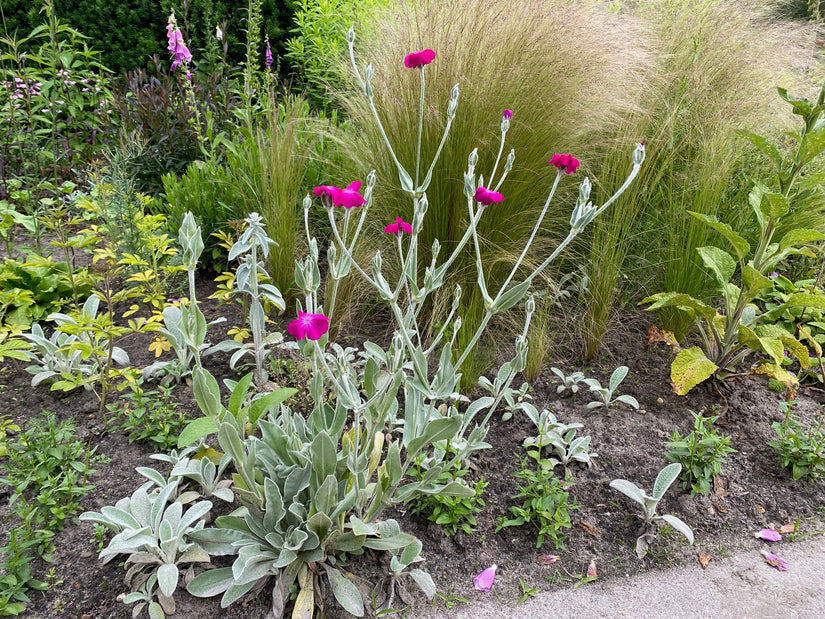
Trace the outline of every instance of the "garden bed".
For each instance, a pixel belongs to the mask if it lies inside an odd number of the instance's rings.
[[[474,459],[470,476],[490,483],[483,497],[486,503],[473,534],[444,535],[442,527],[399,508],[386,513],[423,542],[423,556],[440,594],[435,601],[446,615],[448,603],[457,604],[456,596],[472,601],[495,594],[503,604],[514,605],[527,591],[573,586],[583,580],[593,559],[601,581],[695,561],[700,551],[716,558],[764,544],[752,534],[764,527],[797,523],[799,535],[822,529],[823,482],[794,481],[767,442],[776,438],[770,423],[781,420],[780,395],[768,389],[763,379],[749,377],[731,381],[716,394],[698,388],[686,398],[671,394],[669,383],[670,350],[653,346],[645,350],[645,337],[651,315],[628,315],[608,338],[606,350],[596,365],[580,369],[605,383],[615,366],[626,364],[631,370],[619,390],[638,399],[640,410],[620,405],[605,409],[585,409],[592,396],[582,389],[575,397],[559,397],[550,365],[573,369],[550,361],[533,385],[532,398],[537,408],[550,407],[561,421],[583,423],[579,434],[592,436],[591,450],[598,453],[592,468],[576,468],[569,492],[578,505],[562,549],[548,541],[536,548],[536,530],[529,525],[496,530],[496,523],[513,504],[523,440],[536,432],[520,411],[507,422],[494,417],[487,440],[493,446]],[[659,470],[666,464],[665,444],[674,428],[684,435],[694,427],[690,410],[710,414],[717,404],[720,431],[731,436],[734,450],[708,495],[691,495],[675,485],[665,496],[660,513],[675,513],[692,527],[697,540],[693,547],[672,530],[658,536],[644,560],[637,558],[634,548],[639,525],[634,504],[607,485],[615,478],[629,479],[649,490]],[[97,414],[97,401],[91,393],[80,390],[65,394],[32,387],[23,363],[11,362],[3,367],[2,411],[20,420],[21,426],[45,409],[76,423],[75,435],[108,459],[89,480],[96,486],[81,503],[86,510],[97,510],[131,494],[143,480],[134,467],[161,465],[148,457],[155,450],[143,443],[129,443],[122,431],[110,430]],[[40,577],[54,567],[46,592],[32,591],[28,616],[130,617],[130,608],[116,599],[128,590],[123,581],[124,570],[117,559],[104,566],[98,564],[96,543],[90,523],[74,523],[57,535],[53,564],[35,563],[34,572]],[[266,594],[252,595],[222,611],[217,599],[197,600],[178,587],[176,617],[262,617],[266,612]],[[381,580],[387,573],[387,554],[368,551],[349,566],[364,587],[377,587],[376,600],[382,602]],[[822,391],[802,388],[795,411],[807,420],[817,411]],[[493,591],[486,594],[473,590],[473,576],[494,563],[499,567]],[[145,342],[134,339],[123,342],[135,365],[152,361]],[[189,386],[176,387],[173,398],[193,417],[199,414]],[[207,368],[218,377],[235,377],[223,355],[207,358]],[[346,616],[327,591],[326,618]],[[559,555],[559,562],[541,566],[539,554]],[[415,593],[413,611],[428,602],[419,593]],[[204,309],[208,319],[217,310],[207,304]],[[398,599],[393,607],[402,608],[406,605]]]

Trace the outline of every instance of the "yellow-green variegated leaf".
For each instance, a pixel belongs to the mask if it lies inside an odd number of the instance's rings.
[[[781,363],[784,353],[784,348],[780,339],[771,335],[760,329],[758,333],[741,324],[736,338],[739,343],[753,350],[770,356],[777,364]]]
[[[766,363],[758,366],[752,370],[751,374],[764,375],[774,378],[784,384],[789,389],[794,390],[798,385],[798,379],[793,375],[774,363]]]
[[[811,334],[806,328],[799,324],[799,329],[800,335],[809,341],[815,352],[818,357],[822,357],[822,349],[819,343]]]
[[[819,295],[807,293],[794,293],[787,298],[786,306],[791,307],[809,307],[817,309],[825,310],[825,295]]]
[[[763,325],[757,328],[757,333],[759,337],[763,339],[768,338],[779,341],[784,348],[798,360],[803,369],[807,369],[810,365],[809,358],[810,360],[808,348],[798,340],[790,333],[778,325],[772,324],[770,325]],[[777,362],[781,361],[781,358]]]
[[[712,376],[719,367],[706,357],[705,353],[698,346],[681,350],[674,360],[671,367],[671,383],[674,392],[679,395],[685,395],[694,387]]]

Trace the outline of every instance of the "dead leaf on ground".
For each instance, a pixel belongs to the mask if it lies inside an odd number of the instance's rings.
[[[586,522],[580,519],[579,524],[587,533],[595,538],[600,539],[602,538],[602,531],[596,526]]]
[[[703,552],[698,552],[698,560],[702,569],[706,569],[708,565],[713,559],[711,555],[707,553]]]
[[[716,502],[712,502],[712,507],[722,514],[727,513],[728,510]]]
[[[595,559],[591,559],[587,571],[587,577],[595,579],[598,577]]]
[[[796,529],[796,525],[794,523],[790,523],[784,525],[779,528],[779,533],[785,535],[794,533]]]
[[[714,493],[715,497],[719,498],[723,498],[726,494],[725,482],[720,476],[714,475],[713,479]]]
[[[537,557],[537,563],[540,565],[550,565],[560,561],[561,557],[557,555],[547,554],[539,554]]]
[[[681,349],[672,331],[664,330],[660,330],[657,326],[653,325],[648,330],[646,336],[644,348],[645,352],[652,343],[660,342],[664,343],[673,349],[674,352],[678,353]]]

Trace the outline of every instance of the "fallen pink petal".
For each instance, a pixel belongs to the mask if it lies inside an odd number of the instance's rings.
[[[594,559],[591,559],[587,571],[587,577],[595,579],[598,577],[596,564]]]
[[[474,578],[473,581],[475,589],[481,591],[485,592],[490,590],[494,584],[497,566],[494,563],[491,567],[487,568]]]
[[[763,540],[768,541],[774,542],[782,540],[782,535],[777,531],[773,529],[767,528],[763,528],[758,532],[753,535],[758,538]]]
[[[789,571],[789,566],[788,562],[787,562],[776,555],[764,549],[760,551],[764,558],[765,562],[774,567],[779,571]]]

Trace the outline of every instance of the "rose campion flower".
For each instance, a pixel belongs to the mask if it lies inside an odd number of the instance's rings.
[[[361,186],[361,181],[355,181],[346,188],[342,189],[335,188],[338,190],[332,195],[333,204],[337,206],[342,206],[348,208],[358,207],[363,205],[367,202],[362,195],[358,192]]]
[[[566,174],[571,174],[576,172],[580,162],[570,154],[554,154],[549,163],[561,170],[564,168]]]
[[[430,49],[426,49],[421,51],[410,53],[404,59],[404,65],[408,68],[414,68],[429,64],[433,61],[436,55],[434,51]]]
[[[289,333],[298,339],[303,339],[307,338],[311,340],[316,341],[329,331],[329,318],[322,314],[312,314],[299,311],[298,318],[290,323],[287,328]]]
[[[269,39],[267,38],[266,46],[265,61],[266,67],[270,67],[273,63],[273,56],[270,45]]]
[[[488,206],[492,204],[501,202],[504,198],[503,195],[497,192],[491,191],[483,187],[479,187],[475,193],[474,198],[476,201]]]
[[[513,115],[513,111],[508,109],[509,110],[504,110],[503,114],[503,118],[507,120],[509,120],[511,119]]]
[[[412,227],[410,223],[404,222],[401,217],[396,217],[395,223],[390,224],[385,227],[384,230],[385,233],[394,234],[399,234],[403,233],[412,234]]]
[[[474,578],[473,581],[475,589],[481,591],[485,592],[490,590],[494,584],[497,566],[495,563],[491,567],[487,568]]]

